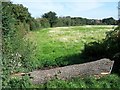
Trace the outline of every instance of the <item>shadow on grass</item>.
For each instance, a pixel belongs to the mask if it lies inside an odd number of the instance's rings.
[[[62,57],[56,58],[56,60],[55,60],[58,66],[63,66],[76,64],[85,63],[87,61],[83,60],[83,59],[81,55],[79,54],[75,54],[73,55]]]
[[[113,69],[113,73],[116,73],[120,75],[120,43],[117,42],[119,41],[114,42],[110,42],[106,40],[107,41],[101,42],[93,42],[89,43],[84,46],[85,47],[83,51],[81,52],[83,53],[75,54],[70,56],[60,57],[56,59],[56,62],[58,66],[63,66],[76,64],[80,64],[84,63],[98,60],[103,58],[107,58],[111,60],[112,60],[116,61],[114,63]],[[112,44],[109,44],[110,43]]]
[[[92,42],[87,44],[86,45],[85,43],[84,48],[81,53],[78,53],[73,55],[62,57],[56,58],[56,62],[58,66],[63,66],[68,65],[79,64],[89,62],[98,60],[102,58],[107,58],[106,52],[105,49],[106,45],[105,44],[101,44],[101,42]]]
[[[106,34],[106,38],[100,42],[99,41],[93,42],[86,44],[85,45],[83,51],[81,53],[72,55],[70,56],[60,57],[56,59],[56,62],[58,66],[63,66],[76,64],[87,63],[85,62],[95,61],[103,58],[107,58],[111,60],[114,60],[114,64],[112,72],[115,73],[119,74],[120,76],[120,27],[117,27],[115,30],[107,32]]]

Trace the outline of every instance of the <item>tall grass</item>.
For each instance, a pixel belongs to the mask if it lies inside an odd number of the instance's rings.
[[[30,32],[26,37],[30,39],[30,40],[36,44],[37,48],[37,53],[36,57],[38,58],[38,61],[36,61],[36,67],[41,68],[55,66],[62,66],[86,62],[81,58],[80,54],[81,52],[84,48],[84,44],[86,43],[93,42],[98,40],[100,41],[105,38],[105,33],[110,30],[112,30],[112,27],[110,26],[88,26],[90,27],[84,26],[77,26],[75,27],[65,27],[47,28],[43,28],[45,29]]]

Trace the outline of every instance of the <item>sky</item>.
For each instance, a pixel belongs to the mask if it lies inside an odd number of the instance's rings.
[[[63,16],[80,17],[92,19],[101,19],[105,18],[112,17],[116,19],[118,19],[118,1],[120,0],[11,0],[13,3],[18,4],[23,4],[23,6],[27,7],[32,16],[36,18],[39,17],[40,17],[45,13],[50,12],[48,11],[52,11],[56,12],[57,16]]]

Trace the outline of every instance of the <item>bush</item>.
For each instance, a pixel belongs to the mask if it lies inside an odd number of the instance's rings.
[[[85,45],[85,48],[82,52],[83,57],[88,61],[98,60],[99,59],[104,58],[108,58],[112,60],[115,60],[114,66],[113,70],[117,73],[120,73],[120,66],[119,68],[120,62],[120,27],[117,27],[115,30],[107,32],[106,37],[102,42],[95,42],[89,43]]]
[[[91,61],[96,60],[102,58],[104,58],[106,54],[106,49],[105,51],[106,45],[107,44],[100,44],[103,42],[90,42],[92,43],[85,44],[85,47],[83,51],[82,50],[82,54],[83,58],[84,58],[88,61]],[[86,56],[87,56],[87,57],[86,58]]]
[[[35,68],[35,66],[34,62],[36,61],[35,54],[35,48],[32,43],[27,40],[23,39],[25,38],[25,34],[29,31],[29,26],[23,18],[21,22],[19,19],[21,18],[17,19],[16,17],[18,16],[14,16],[15,14],[13,13],[19,13],[16,15],[21,14],[21,13],[16,10],[16,12],[14,12],[12,11],[15,6],[20,9],[21,8],[22,10],[22,7],[18,5],[18,6],[13,4],[10,2],[3,2],[2,5],[2,34],[3,40],[2,45],[3,59],[2,57],[3,69],[2,67],[3,72],[2,79],[3,87],[9,87],[8,83],[10,79],[10,75],[13,73],[23,71],[21,72],[26,72],[30,71]],[[20,80],[12,80],[16,82]],[[27,17],[23,15],[24,19],[25,18]]]

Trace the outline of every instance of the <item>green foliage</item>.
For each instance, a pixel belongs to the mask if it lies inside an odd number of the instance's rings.
[[[49,21],[45,18],[38,18],[36,19],[38,23],[39,23],[41,28],[46,28],[50,27]]]
[[[2,46],[3,57],[2,61],[3,65],[3,75],[2,80],[3,84],[3,88],[5,88],[9,87],[8,83],[10,79],[10,75],[13,73],[22,71],[23,72],[27,72],[33,69],[34,69],[35,65],[34,62],[36,61],[35,56],[35,48],[29,41],[25,39],[25,35],[28,33],[30,26],[26,20],[29,18],[25,15],[22,15],[21,12],[22,8],[26,10],[23,6],[15,5],[10,2],[3,2],[2,5],[2,35],[3,43],[2,41],[3,48]],[[14,6],[15,7],[18,8],[18,11],[13,11]],[[28,13],[27,10],[26,13]],[[15,15],[16,12],[16,17]],[[17,17],[20,16],[19,18]],[[35,61],[32,60],[34,59]],[[26,17],[27,19],[25,19]]]
[[[29,12],[28,13],[28,8],[25,7],[21,4],[12,4],[12,8],[11,12],[13,15],[13,16],[15,19],[20,21],[21,22],[28,22],[31,18],[31,16]]]
[[[30,30],[35,30],[39,28],[40,28],[40,26],[36,20],[37,19],[31,18],[32,19],[28,21],[28,23],[30,26]]]
[[[17,78],[11,78],[8,83],[8,85],[9,87],[7,88],[12,89],[20,89],[24,90],[25,89],[26,90],[26,88],[31,88],[32,86],[32,85],[29,80],[29,77],[27,76],[23,76],[25,77],[19,78],[15,77]]]
[[[64,17],[57,17],[59,18],[55,17],[56,13],[54,12],[50,12],[52,11],[49,12],[44,14],[41,19],[47,18],[50,24],[50,26],[58,27],[67,26],[73,26],[88,25],[117,25],[117,21],[113,18],[112,17],[108,18],[105,18],[101,20],[95,19],[90,19],[79,17],[72,17],[68,16]],[[52,24],[53,22],[53,26]]]
[[[64,26],[64,22],[62,21],[65,20],[59,17],[57,20],[57,24],[56,22],[55,27],[60,27]]]
[[[3,86],[5,86],[3,85],[7,86],[8,76],[9,78],[10,72],[12,68],[9,63],[10,63],[11,60],[10,60],[12,56],[11,55],[11,54],[13,51],[12,47],[11,42],[13,42],[13,38],[15,35],[14,36],[15,30],[14,26],[15,27],[14,23],[15,25],[15,20],[11,15],[11,11],[10,13],[11,7],[11,3],[2,3],[2,32],[3,36],[2,34],[3,39],[2,37],[3,41],[2,39],[3,43],[2,41],[3,48],[2,46],[3,50],[3,57],[2,62],[4,67],[3,68],[3,78],[2,76]]]
[[[102,20],[102,23],[106,25],[116,25],[117,23],[117,22],[114,18],[110,17],[111,18],[106,18]]]
[[[119,68],[120,62],[120,30],[118,26],[115,30],[107,32],[106,38],[101,42],[95,42],[89,43],[85,45],[85,49],[82,51],[82,55],[85,56],[86,59],[89,60],[89,61],[98,59],[103,58],[110,58],[111,60],[115,60],[113,71],[116,71],[114,72],[119,73],[120,71],[120,66]]]
[[[105,47],[106,49],[106,45],[104,44],[100,44],[103,42],[91,42],[87,44],[85,44],[85,47],[83,51],[82,49],[82,56],[83,56],[85,60],[90,61],[99,60],[97,59],[105,58],[105,57],[107,53]],[[87,57],[86,58],[86,56],[87,56]]]
[[[66,26],[74,26],[87,25],[116,25],[117,23],[117,21],[113,18],[112,17],[103,19],[102,20],[94,19],[90,19],[79,17],[73,17],[68,16],[64,17],[59,17],[55,26],[59,27]]]
[[[51,11],[49,12],[44,14],[42,17],[47,19],[49,21],[50,25],[50,27],[51,27],[55,26],[53,25],[56,24],[57,18],[56,13]]]
[[[40,27],[38,26],[40,25],[38,25],[36,20],[32,17],[30,16],[32,15],[28,12],[28,8],[25,7],[21,4],[12,4],[11,10],[12,16],[16,19],[18,23],[21,22],[25,24],[25,23],[29,25],[29,30],[34,30]]]

